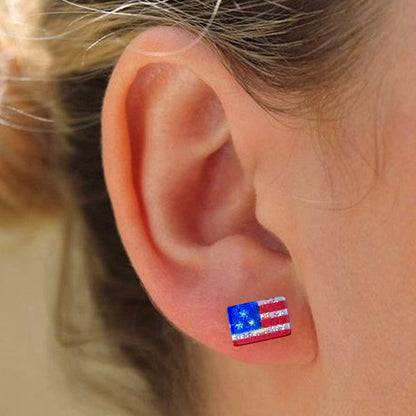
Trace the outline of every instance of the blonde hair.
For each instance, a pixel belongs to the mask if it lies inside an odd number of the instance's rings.
[[[206,1],[178,0],[93,1],[47,0],[32,1],[30,10],[24,1],[3,3],[0,18],[0,45],[2,60],[0,91],[0,206],[3,222],[58,212],[64,213],[67,219],[67,252],[75,244],[80,244],[89,254],[85,256],[93,301],[104,325],[106,341],[117,347],[148,381],[163,414],[193,414],[189,385],[192,376],[186,365],[186,346],[182,335],[157,312],[141,288],[119,241],[101,171],[100,146],[100,108],[107,82],[116,61],[130,40],[147,27],[157,25],[174,25],[194,33],[199,41],[204,41],[217,51],[220,59],[247,92],[267,110],[274,112],[294,112],[334,106],[359,79],[358,72],[365,64],[365,50],[369,52],[385,2],[362,0],[243,0]],[[62,290],[57,303],[57,321],[58,335],[62,342],[80,344],[71,319],[71,305],[70,280],[77,276],[62,276]],[[81,234],[75,240],[72,233],[76,219],[81,221]],[[140,406],[135,403],[136,415]],[[118,396],[125,402],[126,396]]]

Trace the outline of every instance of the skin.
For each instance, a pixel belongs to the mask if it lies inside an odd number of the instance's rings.
[[[364,87],[353,101],[338,109],[343,118],[323,121],[318,138],[315,124],[302,117],[274,117],[259,107],[223,67],[215,53],[200,42],[187,49],[192,36],[174,28],[153,27],[134,39],[117,63],[106,93],[103,109],[103,161],[105,177],[122,241],[139,277],[159,310],[186,335],[195,388],[201,394],[197,406],[202,415],[402,415],[412,415],[416,404],[416,329],[416,254],[416,185],[416,68],[416,3],[400,0],[390,22],[396,30],[391,30],[361,80]],[[225,310],[227,306],[277,295],[287,296],[293,334],[287,337],[240,347],[232,346]],[[323,139],[333,147],[318,147]]]

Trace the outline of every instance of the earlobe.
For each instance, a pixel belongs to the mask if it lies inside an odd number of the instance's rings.
[[[281,242],[265,230],[256,219],[256,196],[253,178],[253,168],[256,164],[255,153],[250,153],[247,135],[235,110],[240,105],[241,114],[258,113],[259,107],[230,76],[213,52],[202,42],[182,53],[162,55],[163,51],[181,49],[191,41],[191,35],[174,28],[153,28],[137,37],[128,47],[113,72],[104,101],[102,121],[104,174],[121,238],[131,261],[154,303],[171,322],[189,336],[222,353],[243,361],[274,364],[310,362],[316,356],[316,342],[310,312],[299,286],[294,284],[290,255],[284,249]],[[291,307],[292,334],[287,337],[237,348],[233,346],[227,316],[228,306],[280,295],[285,295]],[[140,55],[140,50],[155,50],[156,54]]]

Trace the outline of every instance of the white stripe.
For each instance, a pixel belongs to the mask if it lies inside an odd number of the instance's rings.
[[[284,323],[286,324],[277,325],[249,332],[238,334],[233,334],[232,336],[232,341],[245,339],[262,335],[276,332],[284,330],[290,329],[291,327],[290,323]]]
[[[288,309],[283,309],[281,310],[273,311],[260,314],[260,318],[263,319],[279,317],[284,315],[288,315]]]
[[[286,301],[286,298],[283,296],[277,296],[279,297],[275,297],[263,300],[257,301],[257,304],[260,306],[273,303],[277,303],[281,301]]]

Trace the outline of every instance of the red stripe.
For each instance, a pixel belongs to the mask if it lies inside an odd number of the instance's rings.
[[[234,340],[233,343],[235,346],[239,346],[251,343],[260,342],[258,341],[263,341],[275,338],[283,337],[291,334],[291,329],[285,329],[287,330],[278,331],[271,333],[253,337],[239,340]]]
[[[287,308],[286,301],[283,301],[283,300],[276,303],[272,303],[261,305],[259,307],[259,312],[260,314],[273,311],[285,309]]]
[[[284,315],[279,317],[262,319],[261,322],[262,328],[268,327],[270,326],[282,324],[291,322],[290,321],[288,315]]]

